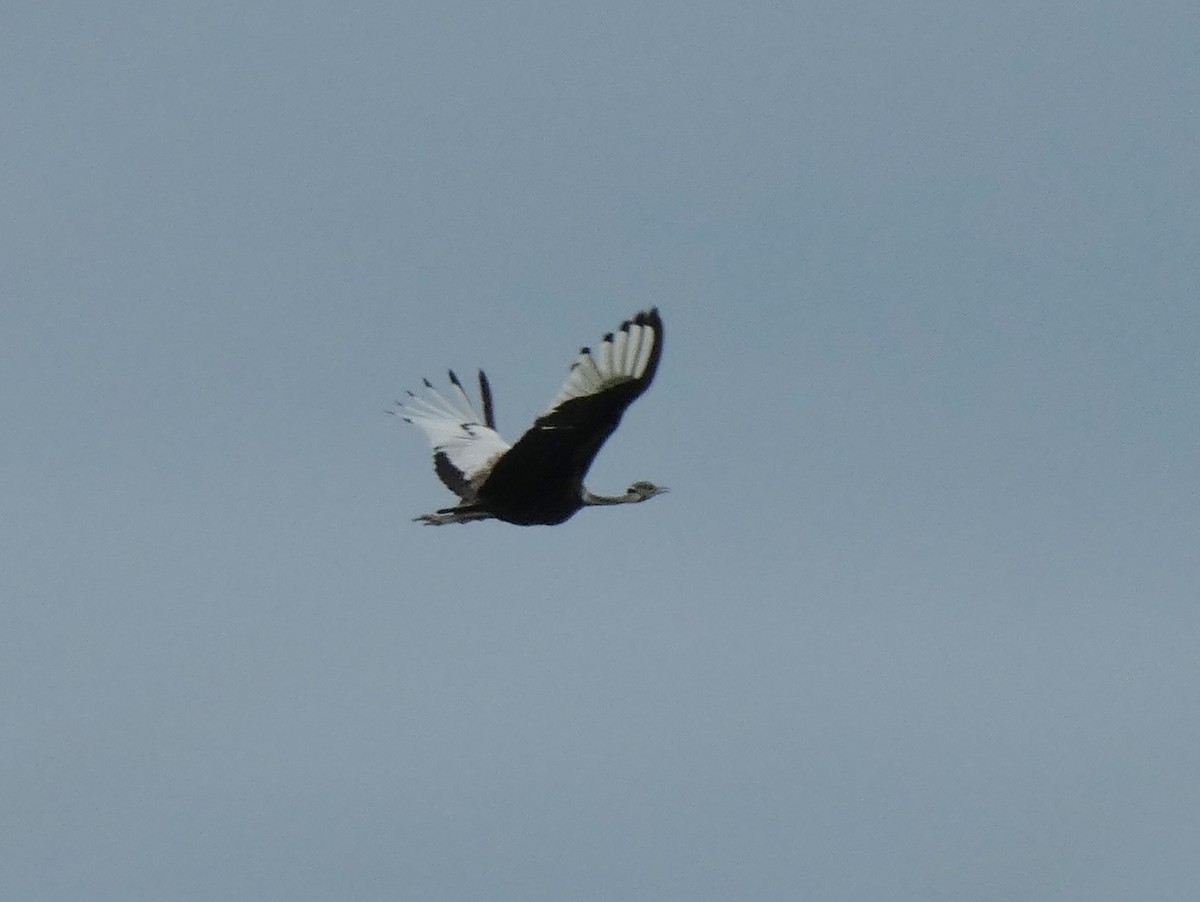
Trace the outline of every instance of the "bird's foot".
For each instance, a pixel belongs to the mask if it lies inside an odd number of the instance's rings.
[[[414,518],[414,522],[419,522],[425,525],[432,525],[436,526],[456,522],[466,522],[459,519],[450,513],[429,513]]]

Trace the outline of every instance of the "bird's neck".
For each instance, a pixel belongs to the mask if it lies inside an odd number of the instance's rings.
[[[637,496],[631,491],[619,496],[608,496],[596,495],[585,489],[583,492],[583,503],[588,506],[611,505],[630,503],[637,500]]]

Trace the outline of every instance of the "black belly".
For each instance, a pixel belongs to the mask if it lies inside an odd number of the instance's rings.
[[[575,499],[538,498],[534,504],[527,496],[519,500],[498,498],[485,498],[481,496],[478,500],[499,520],[518,525],[555,525],[564,522],[580,509],[582,505]]]

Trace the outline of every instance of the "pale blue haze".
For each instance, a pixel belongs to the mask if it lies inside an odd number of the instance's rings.
[[[1189,901],[1200,898],[1200,19],[1195,3],[337,3],[16,3],[3,13],[0,59],[0,898],[31,902],[402,900]],[[561,528],[419,527],[409,520],[452,499],[435,480],[422,437],[383,411],[423,376],[488,368],[502,433],[513,440],[555,393],[577,348],[655,303],[669,330],[660,376],[600,456],[588,482],[601,493],[647,478],[673,490],[643,505],[585,511]]]

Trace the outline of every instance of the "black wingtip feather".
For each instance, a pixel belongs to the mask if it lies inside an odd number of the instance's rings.
[[[485,424],[489,428],[496,429],[493,402],[490,385],[484,372],[481,368],[478,374]]]
[[[448,372],[450,382],[455,386],[461,389],[462,387],[460,382],[458,378],[451,368]]]

